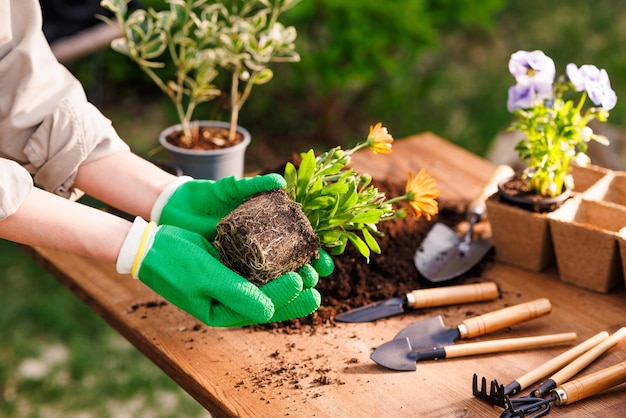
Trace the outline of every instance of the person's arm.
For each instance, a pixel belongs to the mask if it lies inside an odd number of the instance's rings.
[[[0,237],[12,241],[32,246],[39,246],[87,256],[115,264],[123,242],[131,226],[130,222],[106,212],[75,202],[63,198],[37,188],[33,188],[14,214],[0,221]]]
[[[117,208],[133,215],[140,216],[145,219],[150,219],[150,212],[157,198],[166,186],[176,179],[175,175],[170,174],[142,158],[128,151],[121,151],[82,165],[79,168],[74,186],[91,196]]]
[[[133,275],[170,302],[211,326],[229,327],[289,319],[293,317],[307,315],[319,307],[321,300],[319,293],[313,289],[304,289],[303,277],[295,273],[289,273],[260,288],[256,286],[226,267],[210,254],[211,245],[199,235],[173,226],[151,226],[137,217],[134,224],[112,214],[75,202],[71,201],[34,187],[15,212],[0,221],[0,237],[27,245],[45,247],[91,257],[114,264],[119,263],[118,256],[127,255],[129,247],[138,247],[137,256],[131,250],[131,259],[135,258],[131,271]],[[146,236],[151,235],[143,249],[141,244],[136,245],[131,228],[146,229],[138,235]]]

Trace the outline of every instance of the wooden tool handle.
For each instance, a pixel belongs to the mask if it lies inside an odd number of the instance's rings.
[[[499,165],[495,170],[488,181],[482,189],[479,196],[472,200],[467,207],[467,212],[470,217],[473,215],[477,215],[482,219],[485,212],[485,202],[488,197],[497,191],[497,187],[500,182],[514,175],[514,171],[509,165]]]
[[[471,343],[458,344],[444,347],[447,358],[461,357],[475,355],[511,351],[528,348],[533,348],[541,346],[557,344],[568,343],[576,340],[577,333],[569,333],[553,334],[540,336],[493,340]]]
[[[485,314],[466,320],[459,326],[459,330],[461,338],[470,338],[478,336],[513,325],[545,315],[551,312],[551,304],[549,300],[545,298],[541,298],[533,301],[512,306]]]
[[[549,361],[527,373],[516,380],[522,390],[557,370],[578,357],[601,342],[607,339],[609,335],[607,331],[603,331],[590,338],[561,354]]]
[[[423,289],[413,291],[407,295],[408,306],[412,308],[425,308],[439,306],[452,305],[482,301],[496,299],[499,293],[497,285],[493,282],[486,282],[484,283],[472,284]]]
[[[563,384],[554,391],[557,398],[555,402],[556,405],[567,405],[613,387],[622,383],[626,382],[626,360],[622,362],[610,367],[603,369],[591,374]]]
[[[625,337],[626,337],[626,327],[622,327],[603,341],[586,352],[577,358],[568,365],[552,376],[550,379],[559,385],[567,381],[609,349],[615,345]]]

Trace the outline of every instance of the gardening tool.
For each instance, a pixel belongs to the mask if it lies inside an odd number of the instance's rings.
[[[603,331],[588,339],[569,350],[527,373],[505,386],[498,383],[496,379],[493,379],[490,384],[490,389],[488,393],[486,377],[482,377],[480,389],[478,386],[478,374],[473,374],[473,381],[472,392],[474,396],[486,401],[491,404],[506,408],[506,398],[514,395],[562,367],[601,342],[605,340],[610,335],[605,331]]]
[[[563,384],[552,390],[548,398],[535,398],[535,402],[518,407],[509,402],[507,407],[501,415],[501,418],[512,418],[516,417],[523,418],[536,418],[544,416],[550,412],[551,404],[559,406],[568,405],[626,382],[626,360],[622,362],[569,382]]]
[[[475,224],[483,219],[485,214],[485,200],[497,190],[497,183],[513,175],[513,169],[506,165],[500,165],[496,169],[478,197],[469,203],[466,216],[469,222],[469,228],[461,239],[454,230],[442,223],[436,223],[431,229],[415,253],[414,262],[417,269],[425,278],[432,282],[441,282],[453,279],[468,271],[479,262],[493,246],[491,238],[473,239],[473,232]]]
[[[404,313],[405,308],[409,308],[416,309],[483,301],[496,299],[499,293],[497,285],[492,282],[481,283],[415,290],[407,294],[403,297],[392,298],[370,304],[336,315],[334,320],[342,322],[366,322]]]
[[[420,351],[454,344],[455,340],[473,338],[545,315],[551,312],[551,302],[545,298],[542,298],[505,308],[467,319],[454,328],[446,328],[440,315],[412,323],[403,329],[395,336],[394,340],[408,338],[414,350]],[[377,351],[384,351],[388,342],[378,347]]]
[[[562,333],[549,335],[517,338],[503,339],[445,346],[423,351],[414,350],[408,338],[393,340],[388,343],[385,350],[375,350],[370,358],[380,365],[393,370],[404,371],[415,371],[417,361],[462,357],[483,354],[504,352],[555,344],[573,342],[577,337],[576,333]]]
[[[617,331],[600,343],[586,352],[564,368],[559,371],[533,391],[533,395],[539,397],[544,396],[560,384],[567,381],[598,358],[604,353],[614,346],[626,337],[626,327],[622,327]]]
[[[522,411],[531,410],[535,411],[539,410],[538,405],[542,405],[541,400],[552,391],[575,375],[586,367],[600,356],[619,342],[626,336],[626,327],[622,327],[617,331],[586,351],[543,383],[536,389],[532,391],[530,396],[515,398],[508,396],[504,396],[507,407],[510,411]]]

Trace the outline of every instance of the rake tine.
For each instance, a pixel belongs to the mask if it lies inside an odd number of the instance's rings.
[[[487,386],[486,379],[482,377],[482,387],[478,390],[478,376],[474,373],[473,390],[473,395],[491,404],[506,408],[508,403],[505,397],[510,397],[519,393],[525,388],[538,381],[568,363],[605,341],[609,336],[608,332],[603,331],[590,338],[522,376],[505,386],[499,385],[495,379],[491,381],[490,393],[487,393]],[[540,393],[533,393],[536,399],[546,395],[550,390]],[[525,403],[529,401],[523,401],[520,403]]]
[[[533,396],[511,399],[507,396],[507,407],[500,418],[539,418],[549,413],[552,403],[558,406],[564,405],[568,405],[596,394],[608,389],[626,382],[626,360],[572,381],[563,384],[551,391],[551,395],[545,399],[540,397]]]
[[[488,396],[486,392],[486,378],[482,377],[480,390],[479,391],[478,384],[478,375],[474,372],[473,377],[472,390],[473,396],[483,399],[487,400]]]
[[[480,390],[478,384],[478,375],[474,372],[473,379],[472,392],[474,396],[491,404],[505,408],[505,399],[507,394],[503,385],[498,383],[496,379],[491,380],[488,392],[487,383],[487,379],[484,377],[481,378]]]
[[[505,400],[508,395],[505,391],[504,385],[498,383],[496,379],[491,380],[491,387],[490,394],[493,401],[495,406],[496,405],[503,407],[505,406]]]

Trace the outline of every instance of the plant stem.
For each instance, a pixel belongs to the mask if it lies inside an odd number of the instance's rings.
[[[407,194],[389,199],[384,203],[390,204],[392,205],[402,201],[407,200]]]
[[[233,70],[232,74],[231,91],[231,116],[229,134],[228,138],[229,142],[234,141],[236,132],[236,128],[238,123],[238,116],[240,107],[239,98],[239,79],[240,65],[238,64]]]
[[[577,113],[580,114],[583,106],[585,102],[587,97],[587,93],[585,89],[582,93],[577,107],[576,110]]]

